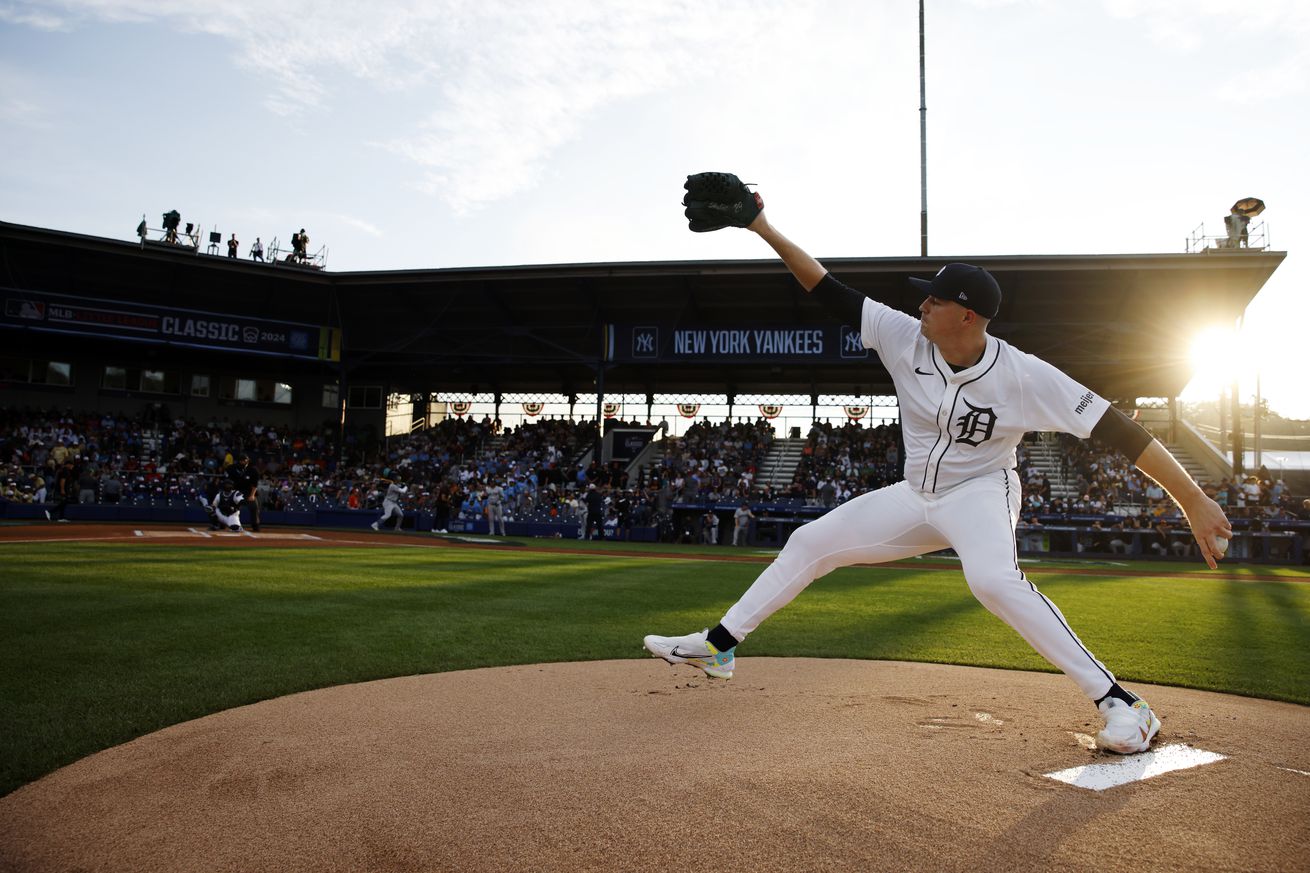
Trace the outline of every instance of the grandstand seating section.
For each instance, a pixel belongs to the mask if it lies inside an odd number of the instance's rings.
[[[633,539],[683,535],[708,508],[727,518],[739,503],[748,501],[760,516],[760,538],[782,543],[790,529],[857,495],[900,479],[901,450],[897,425],[814,424],[791,471],[779,459],[792,457],[767,421],[696,422],[680,437],[665,437],[645,463],[630,469],[589,459],[595,421],[541,420],[503,431],[495,421],[453,418],[403,437],[384,439],[373,433],[330,426],[286,431],[248,421],[173,419],[162,406],[132,417],[65,410],[0,409],[0,516],[38,518],[44,514],[40,491],[66,456],[78,466],[80,503],[68,508],[68,517],[203,521],[198,499],[206,482],[246,452],[264,476],[259,490],[266,522],[361,526],[377,519],[386,478],[400,474],[411,485],[405,508],[419,529],[483,531],[483,489],[492,481],[503,484],[510,531],[519,535],[577,536],[578,498],[591,483],[608,495],[607,523],[611,533],[618,524],[619,494],[629,494],[626,516]],[[1024,485],[1019,542],[1030,550],[1111,552],[1110,539],[1131,540],[1136,551],[1149,554],[1153,528],[1162,517],[1179,523],[1177,507],[1121,455],[1093,442],[1049,434],[1031,436],[1020,446],[1018,468]],[[1298,499],[1264,470],[1242,481],[1202,482],[1240,529],[1258,532],[1296,527]],[[730,539],[730,524],[723,524],[720,539]]]

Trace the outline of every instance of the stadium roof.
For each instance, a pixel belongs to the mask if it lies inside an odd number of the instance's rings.
[[[179,249],[0,223],[4,286],[13,289],[162,305],[343,328],[342,362],[349,382],[384,383],[398,391],[592,392],[605,349],[605,325],[659,325],[665,328],[810,328],[832,324],[821,307],[806,297],[777,259],[576,264],[339,273],[205,255]],[[908,275],[930,275],[949,260],[976,263],[993,272],[1005,292],[992,332],[1111,398],[1178,395],[1190,377],[1189,350],[1196,333],[1207,326],[1232,324],[1286,256],[1283,251],[1217,250],[1199,254],[955,256],[927,258],[820,258],[837,277],[886,304],[914,314],[922,297],[905,282]],[[872,355],[866,361],[617,360],[605,365],[605,393],[887,394],[892,391],[887,373]]]

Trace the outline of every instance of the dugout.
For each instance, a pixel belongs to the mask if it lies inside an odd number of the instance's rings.
[[[387,395],[452,392],[851,394],[891,394],[890,379],[874,355],[855,347],[848,326],[832,326],[819,306],[805,298],[777,259],[579,264],[352,272],[310,271],[0,222],[4,308],[0,313],[0,401],[10,406],[33,405],[131,411],[146,403],[166,403],[175,414],[199,418],[216,415],[300,426],[338,420],[343,401],[347,418],[381,427]],[[1190,377],[1189,345],[1200,329],[1235,322],[1287,253],[1233,249],[1192,253],[821,259],[840,279],[888,304],[914,313],[921,297],[905,281],[955,259],[980,264],[996,275],[1006,296],[992,333],[1051,362],[1104,395],[1131,406],[1137,397],[1176,398]]]

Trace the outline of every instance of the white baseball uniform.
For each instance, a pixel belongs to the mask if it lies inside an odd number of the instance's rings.
[[[391,516],[395,515],[395,529],[399,532],[404,514],[399,502],[402,496],[407,493],[407,488],[399,483],[394,481],[389,483],[383,501],[383,515],[378,524],[385,524]]]
[[[243,495],[235,491],[230,491],[215,497],[211,504],[216,522],[223,527],[231,531],[238,531],[242,529],[240,518],[240,506],[244,499]]]
[[[1028,580],[1018,564],[1014,533],[1022,497],[1014,450],[1027,431],[1060,430],[1086,439],[1110,404],[1104,399],[1045,362],[989,335],[982,358],[970,368],[955,373],[921,332],[919,320],[867,298],[863,301],[861,335],[864,346],[876,350],[894,380],[900,404],[906,455],[905,480],[855,498],[796,531],[778,557],[722,619],[722,626],[740,641],[817,578],[846,564],[887,562],[950,547],[958,554],[969,589],[984,606],[1011,626],[1046,659],[1070,676],[1093,701],[1105,695],[1115,678],[1080,641],[1056,606]]]
[[[494,536],[498,525],[500,529],[500,535],[506,535],[503,509],[504,495],[504,490],[499,484],[493,484],[486,489],[486,509],[489,525],[489,534]]]

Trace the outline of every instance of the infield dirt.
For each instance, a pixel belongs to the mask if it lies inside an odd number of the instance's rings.
[[[91,756],[0,799],[0,870],[76,870],[460,870],[1022,870],[1310,870],[1310,708],[1174,688],[1140,686],[1165,721],[1159,743],[1183,743],[1227,756],[1226,760],[1095,793],[1053,781],[1043,774],[1114,757],[1084,748],[1100,721],[1064,677],[1053,675],[906,663],[744,657],[729,683],[652,660],[554,664],[454,672],[342,686],[266,701],[175,726]]]

